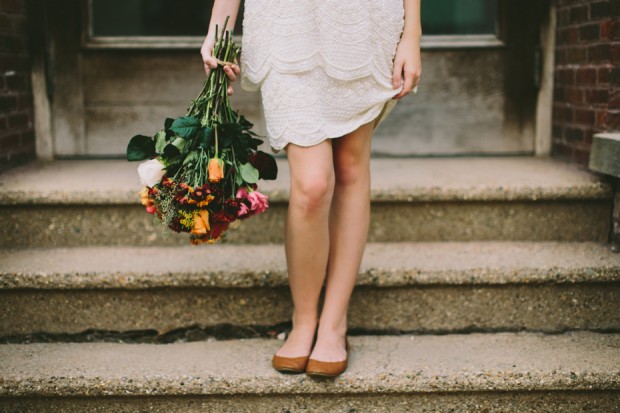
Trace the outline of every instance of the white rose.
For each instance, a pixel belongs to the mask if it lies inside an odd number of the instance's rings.
[[[145,161],[138,165],[138,172],[142,184],[151,187],[160,182],[162,178],[165,173],[164,166],[157,158]]]

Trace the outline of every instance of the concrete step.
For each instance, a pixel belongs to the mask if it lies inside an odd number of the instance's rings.
[[[271,357],[281,344],[278,340],[260,339],[212,341],[163,345],[105,343],[89,343],[0,345],[0,410],[26,412],[202,412],[251,412],[300,411],[348,412],[357,411],[424,412],[435,411],[482,412],[611,412],[620,410],[620,335],[585,332],[572,332],[556,335],[533,333],[505,333],[431,336],[350,336],[351,347],[348,368],[341,376],[330,379],[314,379],[304,374],[294,375],[279,373],[271,367]]]
[[[605,177],[582,169],[576,165],[545,157],[465,157],[455,158],[372,159],[372,216],[369,240],[376,242],[497,240],[568,241],[608,241],[612,207],[612,186]],[[136,171],[137,163],[120,160],[65,160],[46,163],[36,161],[0,174],[0,213],[4,217],[0,232],[0,247],[112,245],[188,245],[188,234],[175,234],[153,223],[153,216],[146,213],[138,199],[140,185]],[[261,183],[261,189],[269,195],[271,206],[267,213],[247,221],[237,231],[231,231],[229,243],[282,243],[290,177],[286,160],[279,159],[279,180]]]
[[[155,330],[161,333],[196,326],[204,328],[222,325],[244,326],[248,328],[276,326],[290,321],[291,305],[283,246],[278,244],[252,245],[227,244],[198,248],[191,246],[153,247],[96,247],[0,249],[0,336],[22,336],[39,333],[60,334],[77,334],[89,329],[109,331]],[[558,332],[573,329],[607,330],[620,328],[620,254],[611,252],[607,245],[591,242],[478,241],[456,242],[368,243],[358,280],[350,302],[349,327],[357,332],[449,332],[538,330]]]

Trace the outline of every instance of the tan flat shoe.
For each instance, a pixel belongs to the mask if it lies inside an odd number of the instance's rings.
[[[345,359],[341,361],[322,361],[310,358],[308,359],[305,371],[307,375],[315,377],[334,377],[345,371],[348,365],[348,358],[350,347],[348,337],[345,335],[345,345],[347,353]]]
[[[272,364],[275,369],[281,372],[286,373],[303,373],[305,370],[307,362],[308,362],[309,356],[291,357],[279,356],[274,354],[272,360]]]
[[[272,358],[272,364],[274,368],[278,371],[285,373],[301,373],[305,372],[306,367],[310,354],[306,356],[293,357],[279,356],[274,354]],[[316,341],[316,329],[315,334],[313,341],[313,346]]]

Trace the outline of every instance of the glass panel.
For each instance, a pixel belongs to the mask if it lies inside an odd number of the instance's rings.
[[[497,0],[423,0],[421,3],[421,16],[424,35],[453,35],[486,34],[496,34],[497,4]]]
[[[93,37],[150,36],[203,36],[207,33],[213,1],[203,0],[91,0],[92,31]],[[241,5],[238,15],[234,34],[240,34],[242,26],[243,5]]]

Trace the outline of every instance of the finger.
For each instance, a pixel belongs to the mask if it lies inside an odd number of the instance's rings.
[[[396,97],[400,98],[406,95],[411,91],[413,87],[414,77],[415,72],[406,68],[405,69],[405,79],[403,88]]]
[[[396,89],[402,84],[402,80],[403,62],[399,60],[395,60],[393,68],[392,81],[392,85],[394,89]]]
[[[233,94],[233,90],[232,85],[229,85],[227,89],[227,91],[228,95],[232,95]]]
[[[235,64],[234,64],[231,66],[233,70],[235,73],[235,74],[239,75],[240,73],[240,69],[239,65]]]
[[[210,69],[213,69],[217,67],[217,63],[213,57],[209,55],[202,55],[203,61],[205,67],[205,71],[208,75],[210,71]]]
[[[225,66],[224,69],[228,77],[231,81],[235,81],[237,78],[237,77],[233,70],[230,66]]]

